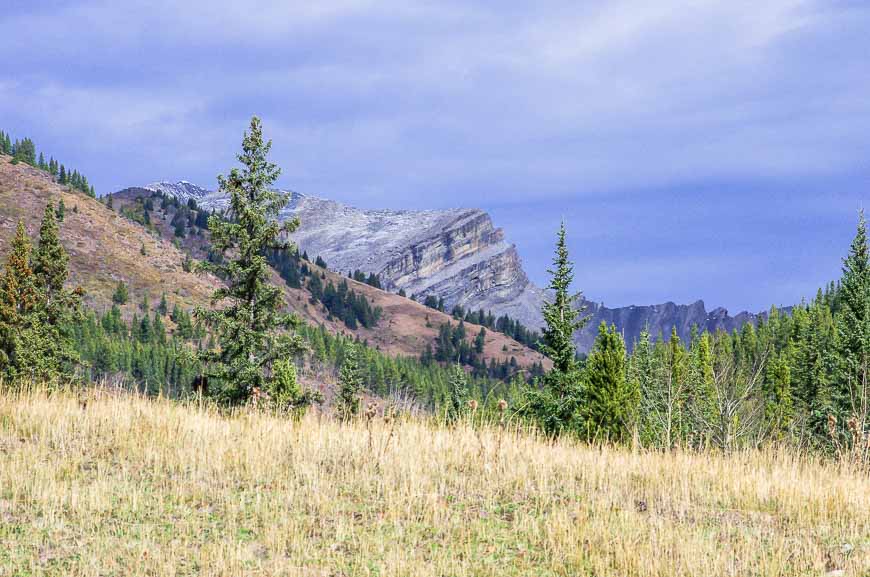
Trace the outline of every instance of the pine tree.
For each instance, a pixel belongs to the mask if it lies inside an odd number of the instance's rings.
[[[791,388],[790,347],[786,348],[778,353],[774,353],[773,358],[768,361],[764,383],[765,417],[772,434],[781,438],[788,430],[791,424],[793,416],[793,401]]]
[[[64,289],[64,285],[68,277],[68,264],[69,258],[60,240],[59,231],[54,208],[50,203],[46,205],[40,229],[39,242],[33,256],[33,270],[39,283],[44,289],[45,297],[49,309],[65,309],[67,305]],[[58,312],[52,316],[56,318],[62,315]]]
[[[584,411],[587,433],[591,438],[617,442],[623,442],[628,439],[634,426],[640,398],[640,392],[636,382],[626,379],[626,355],[624,341],[614,325],[609,328],[602,322],[592,351],[588,359],[586,369],[586,399]]]
[[[30,264],[31,245],[22,221],[19,221],[16,231],[0,282],[0,371],[8,378],[14,379],[17,375],[20,367],[18,355],[20,343],[19,336],[26,326],[38,303],[38,296],[35,279]]]
[[[63,198],[61,198],[58,203],[56,213],[56,217],[59,222],[63,222],[65,215],[65,204]]]
[[[350,344],[346,350],[339,374],[339,389],[336,401],[336,412],[338,417],[343,420],[348,420],[358,415],[360,406],[360,398],[363,384],[357,349],[356,345]]]
[[[644,326],[635,345],[629,361],[629,378],[640,393],[640,407],[638,425],[640,440],[642,444],[652,444],[657,437],[657,423],[652,417],[651,408],[656,401],[656,395],[657,377],[660,373],[655,360],[648,326]]]
[[[273,365],[273,377],[269,382],[269,387],[268,391],[273,404],[278,410],[287,411],[296,419],[301,418],[311,405],[322,402],[323,398],[319,391],[309,389],[303,390],[297,379],[296,364],[290,359],[278,359]]]
[[[123,281],[119,281],[113,294],[112,300],[114,304],[119,305],[124,305],[127,303],[129,296],[127,285]]]
[[[476,337],[474,343],[474,349],[477,354],[482,354],[484,351],[486,335],[486,328],[481,328]]]
[[[449,382],[449,400],[447,408],[446,417],[448,423],[455,423],[461,418],[466,409],[468,390],[467,376],[462,366],[457,363],[453,365],[450,373]]]
[[[662,365],[664,373],[660,390],[660,415],[663,426],[663,437],[664,447],[670,449],[677,443],[684,431],[685,420],[686,398],[688,386],[688,354],[682,343],[675,326],[672,326],[671,335],[667,344],[665,361]]]
[[[168,312],[168,307],[167,296],[164,291],[161,296],[161,299],[157,309],[157,312],[162,316],[166,316]]]
[[[576,348],[573,340],[574,334],[586,324],[587,318],[581,315],[586,307],[575,308],[574,304],[582,295],[570,295],[570,286],[573,281],[573,265],[569,259],[566,238],[566,229],[563,221],[558,234],[556,253],[553,263],[554,268],[548,271],[552,278],[548,287],[553,293],[552,302],[545,302],[543,306],[543,314],[546,325],[543,334],[543,344],[542,351],[553,360],[555,371],[564,375],[572,373],[576,368]]]
[[[838,308],[835,319],[836,325],[836,377],[832,401],[842,423],[849,417],[860,412],[862,407],[866,409],[868,402],[868,361],[870,361],[870,267],[866,223],[862,209],[859,215],[858,227],[849,252],[843,263],[843,273],[837,298]]]
[[[11,382],[26,377],[38,382],[61,376],[63,369],[62,362],[64,358],[63,342],[56,325],[52,323],[46,312],[44,291],[39,287],[39,282],[30,265],[31,245],[23,225],[20,221],[17,230],[0,284],[0,373]]]
[[[554,435],[565,431],[582,432],[582,413],[581,409],[583,393],[582,376],[576,360],[576,350],[573,339],[575,332],[584,326],[588,319],[582,315],[584,307],[577,308],[573,305],[581,296],[569,293],[573,277],[573,267],[568,255],[565,226],[562,222],[558,235],[553,267],[550,271],[551,281],[548,287],[553,293],[552,300],[544,303],[542,311],[546,325],[543,334],[542,352],[553,360],[553,368],[543,378],[539,385],[529,390],[522,412],[529,414],[546,433]]]
[[[197,315],[218,334],[219,350],[207,350],[202,357],[209,375],[220,387],[220,394],[229,402],[239,402],[248,399],[254,390],[267,390],[273,363],[278,359],[291,357],[304,347],[301,338],[278,330],[298,326],[298,318],[280,312],[284,305],[281,289],[271,282],[267,256],[271,251],[278,252],[290,250],[293,244],[283,239],[299,225],[296,219],[278,223],[278,215],[288,202],[289,197],[273,190],[272,186],[281,170],[266,159],[272,142],[263,142],[260,120],[254,116],[243,141],[241,154],[237,157],[244,168],[231,170],[228,176],[219,177],[220,191],[229,197],[229,209],[225,219],[214,216],[208,220],[213,249],[222,256],[219,262],[202,262],[198,269],[209,271],[224,279],[226,286],[215,291],[212,298],[215,307],[210,310],[198,309]]]

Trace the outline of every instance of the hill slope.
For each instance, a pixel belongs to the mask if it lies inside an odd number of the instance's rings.
[[[118,282],[125,282],[134,296],[149,293],[153,300],[165,291],[169,302],[187,308],[206,303],[218,280],[208,275],[203,276],[184,271],[182,267],[185,255],[169,243],[146,233],[143,228],[109,209],[95,199],[52,182],[47,173],[23,164],[11,165],[9,157],[0,155],[0,256],[5,256],[18,220],[23,220],[32,238],[36,237],[46,204],[50,202],[56,205],[62,198],[66,208],[64,220],[61,226],[61,239],[70,256],[71,283],[85,288],[87,304],[99,310],[111,307],[111,296]],[[140,254],[144,244],[146,255]]]
[[[410,299],[379,289],[324,268],[308,263],[323,279],[324,284],[331,282],[336,286],[345,281],[351,290],[367,299],[372,307],[382,310],[380,322],[374,327],[351,330],[341,322],[332,318],[322,306],[312,302],[311,293],[305,288],[292,288],[285,285],[290,308],[308,322],[323,324],[333,332],[354,335],[383,351],[393,355],[418,356],[429,345],[433,346],[441,324],[455,322],[449,315],[426,307]],[[487,331],[483,355],[487,363],[493,360],[499,363],[515,358],[519,367],[527,367],[537,363],[548,365],[549,361],[542,355],[496,331]],[[165,213],[157,209],[150,213],[149,225],[155,234],[178,245],[185,251],[201,259],[206,258],[208,245],[207,232],[199,234],[186,234],[184,238],[176,237],[172,222],[176,211],[170,206]],[[161,203],[160,191],[149,188],[133,187],[112,194],[113,207],[120,212],[142,206],[147,199],[157,208]],[[188,187],[181,187],[178,194],[170,194],[186,204],[186,200],[201,198],[187,193]],[[467,323],[467,333],[471,339],[479,332],[480,326]],[[275,274],[275,282],[284,285],[283,281]]]
[[[46,173],[23,164],[13,165],[8,157],[0,155],[0,259],[5,254],[17,221],[23,219],[30,234],[35,237],[46,203],[63,200],[67,211],[61,230],[62,241],[70,254],[71,280],[87,290],[87,303],[101,311],[111,306],[111,296],[117,283],[123,280],[129,287],[132,300],[138,303],[145,293],[155,303],[164,291],[171,306],[177,303],[184,309],[207,304],[214,288],[220,281],[212,276],[186,272],[183,267],[187,254],[171,242],[171,228],[160,222],[152,232],[125,217],[96,200],[54,183]],[[324,324],[333,333],[353,334],[390,355],[419,356],[426,346],[434,343],[440,325],[448,321],[449,317],[410,300],[322,270],[325,279],[338,283],[344,280],[358,293],[383,310],[382,319],[375,328],[351,331],[338,321],[330,320],[323,309],[309,304],[310,294],[305,290],[285,287],[289,307],[308,322]],[[545,360],[542,356],[501,334],[488,331],[483,357],[487,360],[508,361],[512,356],[522,368]],[[480,328],[470,324],[467,331],[472,338]],[[284,285],[276,273],[275,281]],[[145,254],[140,253],[144,244]]]

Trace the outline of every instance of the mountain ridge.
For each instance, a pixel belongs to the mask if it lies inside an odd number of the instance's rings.
[[[467,310],[483,310],[517,319],[529,328],[540,329],[543,325],[541,309],[547,293],[528,278],[515,245],[507,241],[503,229],[495,227],[489,214],[480,208],[460,208],[432,210],[362,209],[331,200],[288,190],[281,190],[292,197],[281,218],[299,217],[302,225],[292,236],[295,242],[313,257],[320,256],[337,272],[359,270],[379,276],[385,289],[394,292],[402,290],[419,300],[431,295],[443,299],[447,311],[458,305]],[[689,304],[664,303],[610,308],[585,298],[579,303],[586,307],[589,320],[575,338],[580,352],[591,350],[600,323],[614,324],[623,334],[630,348],[645,326],[654,337],[660,332],[668,339],[673,326],[683,340],[689,339],[692,327],[710,331],[735,329],[748,322],[756,323],[760,314],[742,311],[732,316],[722,306],[707,310],[702,299]],[[227,205],[220,193],[185,181],[160,181],[141,187],[173,196],[184,202],[192,198],[202,207],[219,210]]]
[[[24,221],[28,234],[36,235],[46,204],[64,201],[67,213],[59,229],[62,241],[70,257],[70,284],[84,288],[86,304],[100,313],[112,307],[114,290],[120,281],[127,286],[131,296],[130,302],[120,308],[126,319],[137,313],[139,304],[146,294],[151,302],[157,302],[165,294],[170,308],[177,304],[188,312],[198,305],[209,306],[214,289],[222,282],[211,274],[196,274],[184,266],[189,256],[185,245],[172,238],[171,224],[156,213],[150,229],[122,214],[125,201],[122,194],[113,194],[114,209],[99,201],[53,181],[48,173],[21,163],[13,164],[8,156],[0,155],[0,262],[5,257],[18,220]],[[427,345],[434,347],[440,326],[452,320],[449,315],[429,309],[421,304],[315,266],[324,283],[347,282],[350,288],[382,310],[381,321],[374,327],[351,330],[310,301],[310,293],[305,290],[288,287],[275,271],[272,280],[282,288],[288,309],[312,325],[321,325],[329,332],[357,338],[389,356],[418,357]],[[547,366],[548,361],[539,353],[496,331],[487,331],[482,356],[486,362],[508,362],[513,358],[520,369],[541,363]],[[482,327],[467,323],[469,343]]]

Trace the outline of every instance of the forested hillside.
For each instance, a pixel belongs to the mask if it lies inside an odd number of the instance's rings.
[[[0,154],[0,258],[5,259],[19,218],[24,222],[27,235],[36,242],[45,207],[52,204],[58,220],[61,243],[69,255],[70,286],[81,287],[84,301],[83,321],[75,327],[75,343],[82,362],[81,373],[89,379],[128,377],[146,390],[181,394],[189,390],[200,368],[191,351],[209,344],[208,335],[192,316],[195,306],[209,304],[211,291],[222,283],[214,276],[194,272],[197,257],[208,258],[207,253],[197,253],[198,244],[178,241],[204,235],[203,229],[185,225],[184,237],[175,235],[177,207],[171,207],[154,222],[143,222],[144,211],[132,214],[121,198],[111,207],[68,185],[63,185],[47,171]],[[434,407],[443,402],[448,390],[451,372],[444,365],[425,359],[418,361],[422,351],[435,346],[439,326],[450,321],[450,317],[398,296],[334,273],[309,262],[308,280],[315,279],[337,294],[344,287],[351,287],[357,303],[364,300],[363,311],[378,312],[377,323],[364,319],[351,328],[320,299],[316,299],[308,289],[284,282],[276,271],[273,275],[292,310],[313,326],[302,330],[312,344],[311,353],[299,359],[300,378],[328,393],[334,385],[347,343],[362,342],[360,370],[366,389],[378,395],[405,394],[423,406]],[[502,386],[513,377],[528,378],[546,362],[542,356],[497,333],[489,332],[467,380],[472,394],[483,398],[490,389]],[[481,333],[481,327],[469,326],[468,342]],[[163,225],[169,226],[166,239],[160,238]]]

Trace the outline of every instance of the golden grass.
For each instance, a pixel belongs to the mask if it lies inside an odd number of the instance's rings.
[[[29,392],[0,396],[0,575],[376,575],[380,576],[715,575],[870,575],[870,479],[863,473],[782,452],[754,452],[725,457],[682,453],[646,454],[617,449],[593,448],[564,441],[548,443],[528,434],[459,428],[452,431],[422,420],[344,424],[313,414],[298,423],[249,411],[226,416],[211,408],[95,391],[84,394]]]

